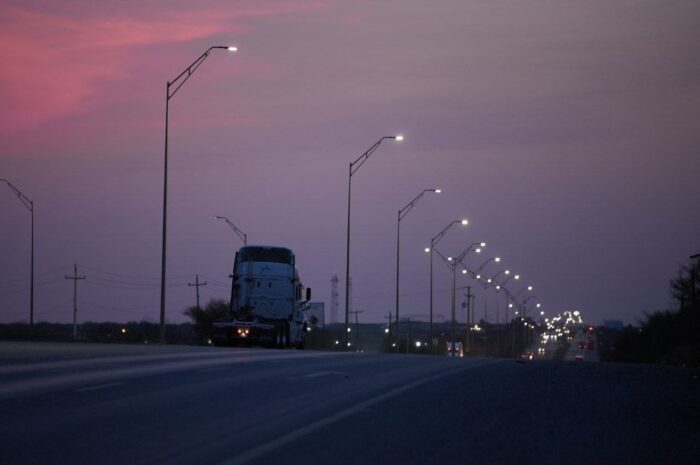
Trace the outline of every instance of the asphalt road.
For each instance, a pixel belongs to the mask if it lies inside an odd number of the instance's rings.
[[[311,351],[71,344],[0,343],[0,462],[4,464],[435,464],[597,464],[694,463],[700,452],[700,382],[697,371],[666,367],[534,361],[520,364],[511,360],[459,359],[413,355],[324,353]]]

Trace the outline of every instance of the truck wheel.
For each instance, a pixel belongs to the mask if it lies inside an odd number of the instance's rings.
[[[296,348],[298,350],[304,350],[305,348],[306,337],[307,329],[306,325],[303,325],[302,328],[301,332],[300,341],[297,343]]]
[[[269,347],[272,348],[276,348],[278,347],[279,329],[279,325],[275,324],[271,341]]]
[[[284,349],[285,348],[289,345],[289,327],[288,323],[284,322],[283,322],[281,326],[281,341],[280,348]]]

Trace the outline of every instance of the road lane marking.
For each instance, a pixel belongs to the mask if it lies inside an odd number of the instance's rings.
[[[260,355],[249,357],[247,355],[237,356],[236,352],[231,352],[228,357],[217,357],[212,359],[179,361],[171,361],[157,365],[151,364],[144,364],[133,367],[128,367],[106,370],[100,367],[90,371],[67,374],[48,374],[44,377],[0,383],[0,399],[12,396],[34,394],[43,390],[63,388],[73,384],[83,385],[89,382],[104,383],[121,379],[156,375],[181,371],[218,367],[225,365],[246,364],[265,362],[275,359],[285,359],[296,360],[314,358],[328,358],[353,356],[348,352],[296,352],[278,353],[274,351],[261,351]]]
[[[502,362],[502,360],[494,360],[478,364],[454,369],[420,379],[376,396],[322,419],[263,444],[253,448],[237,456],[219,463],[219,465],[241,465],[247,463],[312,433],[322,428],[337,422],[357,413],[365,410],[374,405],[422,385],[450,375],[464,371]]]
[[[105,389],[121,385],[127,384],[127,382],[112,382],[114,383],[109,383],[98,385],[90,386],[82,388],[75,389],[74,391],[77,392],[86,392],[98,390]]]

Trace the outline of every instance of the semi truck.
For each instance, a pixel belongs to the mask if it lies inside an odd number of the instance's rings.
[[[215,331],[213,341],[214,345],[262,345],[267,347],[284,348],[291,346],[300,349],[304,348],[307,329],[305,310],[309,307],[311,288],[304,288],[295,265],[295,257],[293,251],[284,247],[257,245],[259,246],[245,246],[239,249],[235,256],[233,268],[229,319],[214,322]]]

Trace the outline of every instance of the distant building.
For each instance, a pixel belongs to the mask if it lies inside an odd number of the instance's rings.
[[[305,312],[307,319],[309,325],[314,328],[323,328],[325,325],[325,308],[324,302],[309,302],[309,308]]]
[[[613,330],[622,330],[624,329],[624,325],[622,320],[605,320],[604,322],[604,326],[606,329]]]

